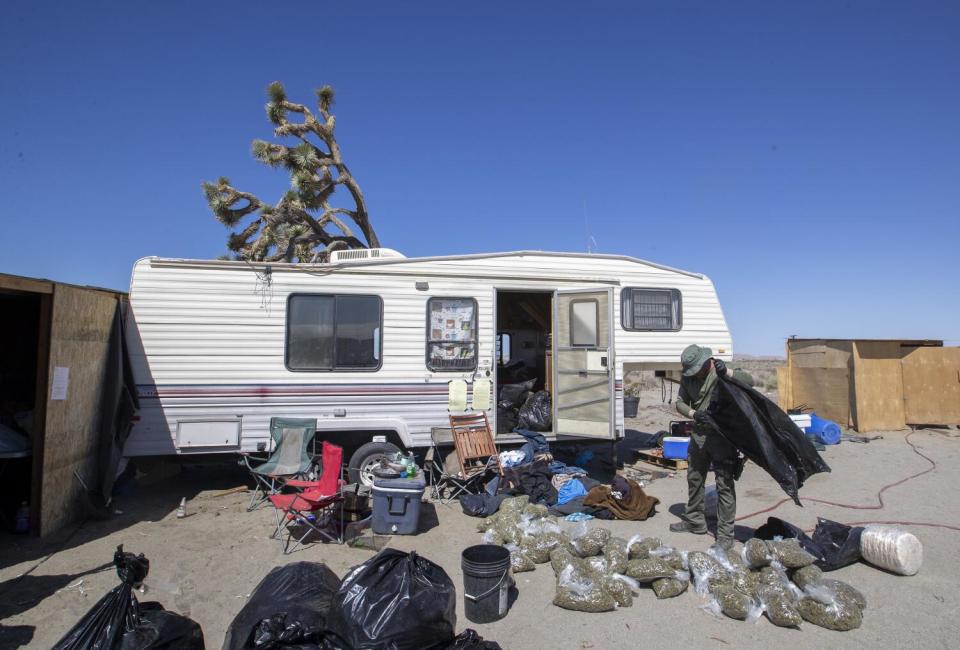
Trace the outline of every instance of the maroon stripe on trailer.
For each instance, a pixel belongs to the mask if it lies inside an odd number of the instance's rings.
[[[335,385],[331,386],[309,385],[208,385],[141,385],[137,387],[138,397],[145,399],[168,397],[256,397],[279,396],[331,396],[335,397],[381,395],[404,396],[439,395],[447,394],[447,384],[361,385]]]

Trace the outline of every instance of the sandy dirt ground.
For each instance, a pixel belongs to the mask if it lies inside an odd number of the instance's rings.
[[[319,543],[285,557],[278,542],[269,538],[274,515],[268,508],[246,513],[246,494],[215,495],[244,481],[230,463],[211,467],[188,467],[176,476],[149,487],[141,486],[115,504],[123,513],[108,521],[89,521],[44,541],[20,537],[0,537],[0,647],[49,647],[117,581],[110,562],[116,546],[147,555],[152,565],[141,600],[154,600],[201,623],[209,649],[221,647],[226,628],[261,578],[274,566],[297,560],[325,562],[339,575],[373,555],[373,550]],[[661,602],[645,589],[630,608],[602,614],[568,612],[552,605],[554,578],[548,564],[516,577],[519,595],[507,617],[493,624],[473,625],[463,615],[460,552],[467,546],[481,542],[473,519],[462,514],[458,505],[425,504],[420,535],[389,537],[388,546],[407,551],[414,550],[444,567],[458,588],[458,631],[471,627],[507,648],[616,649],[654,643],[698,648],[749,647],[831,648],[836,647],[957,647],[960,624],[954,613],[960,608],[960,533],[932,527],[908,526],[924,543],[924,567],[915,577],[899,577],[860,563],[831,574],[859,588],[869,601],[861,629],[843,634],[804,624],[800,630],[777,628],[764,619],[755,624],[717,618],[699,608],[704,602],[692,592]],[[955,480],[960,474],[960,431],[924,430],[912,434],[911,441],[938,463],[935,471],[885,492],[882,510],[856,510],[810,503],[802,509],[787,503],[773,513],[804,528],[813,528],[818,515],[845,522],[887,519],[960,525],[960,501]],[[884,485],[930,466],[905,443],[906,432],[894,432],[868,444],[844,443],[823,452],[834,472],[811,478],[800,495],[869,506],[877,504],[876,492]],[[669,533],[668,527],[686,499],[684,474],[666,474],[647,482],[647,491],[662,500],[657,515],[645,522],[595,522],[626,538],[639,532],[688,550],[707,549],[713,538]],[[784,496],[765,472],[749,464],[737,488],[741,516],[770,506]],[[619,446],[622,459],[632,462],[631,447],[675,417],[658,395],[645,397],[642,417],[630,421],[628,438]],[[738,521],[737,537],[746,540],[767,515]],[[609,475],[612,468],[599,446],[590,473]],[[188,497],[188,517],[178,520],[174,514],[181,497]]]

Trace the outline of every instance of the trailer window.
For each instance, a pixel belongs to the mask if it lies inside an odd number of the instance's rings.
[[[477,302],[471,298],[429,298],[427,305],[427,340],[426,365],[432,371],[471,371],[477,367]]]
[[[599,302],[593,298],[588,300],[573,300],[570,304],[570,342],[572,347],[597,347],[598,343],[599,319]]]
[[[378,296],[360,295],[316,295],[294,294],[288,300],[286,340],[286,364],[288,369],[295,371],[377,370],[381,365],[382,301]]]
[[[511,341],[511,335],[508,333],[499,333],[496,338],[496,348],[495,352],[497,361],[499,365],[505,365],[509,363],[511,359],[512,346]]]
[[[657,289],[628,287],[621,292],[621,307],[622,325],[625,330],[646,331],[677,331],[681,329],[682,321],[682,304],[680,291],[676,289]]]

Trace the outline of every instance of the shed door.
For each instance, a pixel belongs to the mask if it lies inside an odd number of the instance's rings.
[[[909,424],[960,424],[960,348],[950,347],[903,347],[902,370],[903,396],[905,411],[905,421]]]
[[[555,339],[554,392],[556,434],[610,439],[614,437],[613,401],[614,397],[612,302],[612,289],[594,290],[559,290],[555,301],[554,326]]]

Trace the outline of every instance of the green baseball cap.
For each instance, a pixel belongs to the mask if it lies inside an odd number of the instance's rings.
[[[691,344],[684,349],[681,355],[681,362],[684,376],[692,376],[697,374],[703,366],[712,356],[712,350],[708,347]]]

